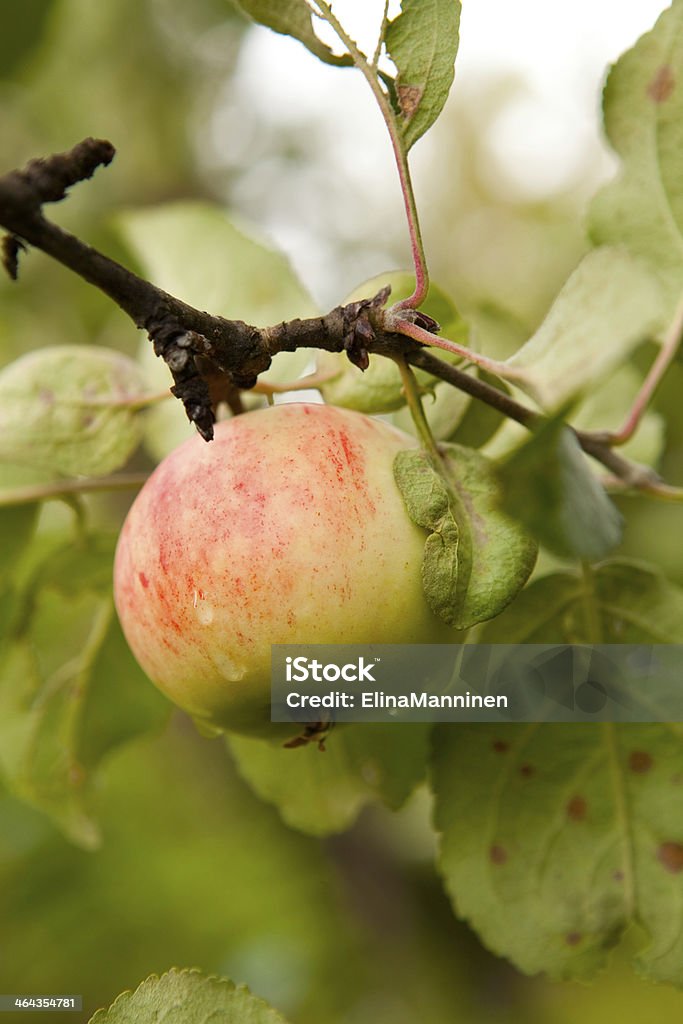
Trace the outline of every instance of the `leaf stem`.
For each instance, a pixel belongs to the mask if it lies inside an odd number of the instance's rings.
[[[337,19],[326,0],[312,0],[321,16],[329,23],[345,46],[353,59],[355,65],[365,77],[376,100],[389,134],[400,183],[408,226],[416,282],[413,294],[395,305],[396,309],[417,308],[426,298],[429,286],[429,278],[414,192],[408,162],[408,157],[398,124],[387,95],[380,85],[376,67],[370,63]]]
[[[594,572],[589,562],[582,561],[583,592],[582,590],[584,618],[588,643],[599,644],[603,642],[602,627],[602,622],[596,598]]]
[[[647,375],[621,428],[616,432],[609,434],[608,442],[613,445],[621,445],[627,442],[634,434],[658,386],[680,347],[683,336],[683,299],[681,299],[665,336],[662,346]]]
[[[422,403],[418,382],[412,369],[402,356],[395,360],[401,374],[403,389],[410,412],[423,445],[438,465],[441,460],[441,454],[426,417]]]
[[[130,473],[94,478],[82,478],[58,480],[43,484],[32,485],[0,491],[0,508],[29,504],[50,500],[67,500],[74,495],[95,492],[108,492],[142,487],[150,474],[142,473]]]
[[[377,42],[375,51],[372,58],[371,65],[372,67],[377,68],[381,54],[381,51],[388,23],[388,18],[389,0],[385,0],[383,15]]]
[[[441,337],[392,312],[398,307],[394,307],[385,313],[385,329],[404,335],[429,346],[437,347],[461,357],[468,362],[479,367],[489,373],[505,380],[516,381],[523,379],[524,372],[475,352],[448,339]]]

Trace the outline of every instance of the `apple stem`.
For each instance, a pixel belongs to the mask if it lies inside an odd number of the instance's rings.
[[[407,363],[405,358],[400,357],[395,360],[401,374],[403,389],[409,409],[419,436],[425,449],[438,464],[442,457],[424,411],[418,382],[412,369]]]

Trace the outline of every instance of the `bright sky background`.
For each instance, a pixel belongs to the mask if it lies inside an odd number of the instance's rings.
[[[669,3],[661,0],[464,0],[455,82],[451,93],[466,96],[493,75],[523,76],[527,85],[494,124],[487,143],[493,166],[505,167],[507,185],[515,199],[541,199],[573,183],[592,152],[605,178],[615,167],[602,142],[599,115],[600,91],[607,67],[653,24]],[[255,26],[242,50],[237,78],[233,85],[243,102],[235,103],[235,93],[214,122],[214,145],[219,156],[229,165],[234,154],[255,144],[245,123],[235,123],[236,110],[256,110],[258,128],[315,123],[317,149],[323,148],[328,162],[328,180],[336,171],[346,179],[345,189],[363,191],[367,210],[401,218],[401,204],[387,138],[366,85],[357,72],[325,67],[294,41]],[[292,202],[265,198],[257,160],[242,186],[243,210],[286,250],[318,297],[324,296],[327,268],[323,237],[303,222],[293,197],[308,188],[311,201],[321,179],[301,180],[292,185]],[[371,53],[383,6],[382,0],[335,0],[334,11],[356,39]],[[415,147],[413,159],[418,190],[436,149],[428,136]],[[353,232],[353,211],[348,211],[349,233]],[[325,209],[321,207],[317,221],[324,220]],[[331,194],[327,203],[342,202]],[[320,34],[330,39],[324,25]]]

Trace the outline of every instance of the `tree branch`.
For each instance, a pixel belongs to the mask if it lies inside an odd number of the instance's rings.
[[[438,324],[420,312],[409,326],[414,337],[391,330],[397,315],[384,309],[391,289],[385,287],[375,296],[334,308],[324,316],[291,320],[264,329],[200,311],[151,284],[44,218],[42,205],[63,199],[71,186],[91,176],[98,167],[110,163],[116,150],[108,141],[88,138],[67,152],[31,162],[25,168],[0,176],[0,225],[9,233],[3,240],[0,258],[11,279],[17,279],[19,254],[29,245],[41,250],[111,297],[139,328],[147,331],[156,353],[166,361],[174,380],[173,394],[183,402],[187,414],[205,440],[212,439],[216,404],[226,400],[235,412],[241,411],[240,389],[252,389],[277,352],[307,348],[346,353],[350,361],[361,369],[367,369],[370,353],[397,359],[423,369],[532,430],[541,424],[543,417],[494,387],[435,357],[423,344],[437,343]],[[614,451],[612,435],[574,431],[581,447],[628,487],[663,496],[671,491],[651,469],[633,464]]]
[[[337,307],[324,316],[291,321],[263,329],[198,310],[153,285],[44,218],[42,204],[63,199],[69,187],[93,174],[98,166],[109,164],[115,152],[111,143],[88,138],[68,152],[30,162],[24,170],[13,171],[0,179],[0,226],[10,233],[3,243],[3,263],[11,278],[17,277],[19,251],[28,244],[46,253],[112,298],[140,329],[147,331],[156,353],[166,361],[174,380],[173,394],[183,402],[187,415],[205,439],[212,439],[216,395],[224,395],[235,405],[235,390],[253,388],[259,374],[267,370],[275,353],[309,347],[347,353],[350,360],[364,370],[368,364],[368,352],[405,354],[420,347],[414,341],[382,331],[382,312],[390,291],[384,289],[374,297]]]

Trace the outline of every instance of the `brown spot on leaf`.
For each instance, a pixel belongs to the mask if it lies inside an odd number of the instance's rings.
[[[503,740],[495,740],[492,744],[493,750],[498,753],[506,753],[509,749],[509,743]]]
[[[398,101],[405,121],[410,120],[414,115],[421,101],[424,91],[423,87],[407,85],[399,85],[397,88]]]
[[[574,946],[581,942],[582,936],[579,932],[571,932],[566,935],[566,941],[567,945]]]
[[[674,90],[676,84],[676,80],[670,65],[663,65],[657,71],[655,75],[648,85],[647,91],[648,95],[653,102],[657,104],[664,103],[671,95]]]
[[[625,876],[623,870],[617,868],[612,875],[613,880],[617,882],[623,882]]]
[[[661,844],[657,851],[657,858],[666,870],[673,874],[677,874],[683,871],[683,845],[670,841]]]
[[[525,778],[529,778],[535,774],[535,769],[531,764],[526,763],[520,766],[520,775]]]
[[[497,844],[491,846],[489,853],[490,859],[493,864],[500,865],[504,864],[507,861],[508,857],[507,851],[501,846]]]
[[[571,820],[576,822],[585,820],[587,809],[587,804],[585,799],[580,796],[573,796],[568,802],[566,808],[567,817]]]
[[[628,763],[631,771],[638,774],[645,774],[650,770],[653,764],[653,759],[651,755],[644,751],[633,751],[629,756]]]

